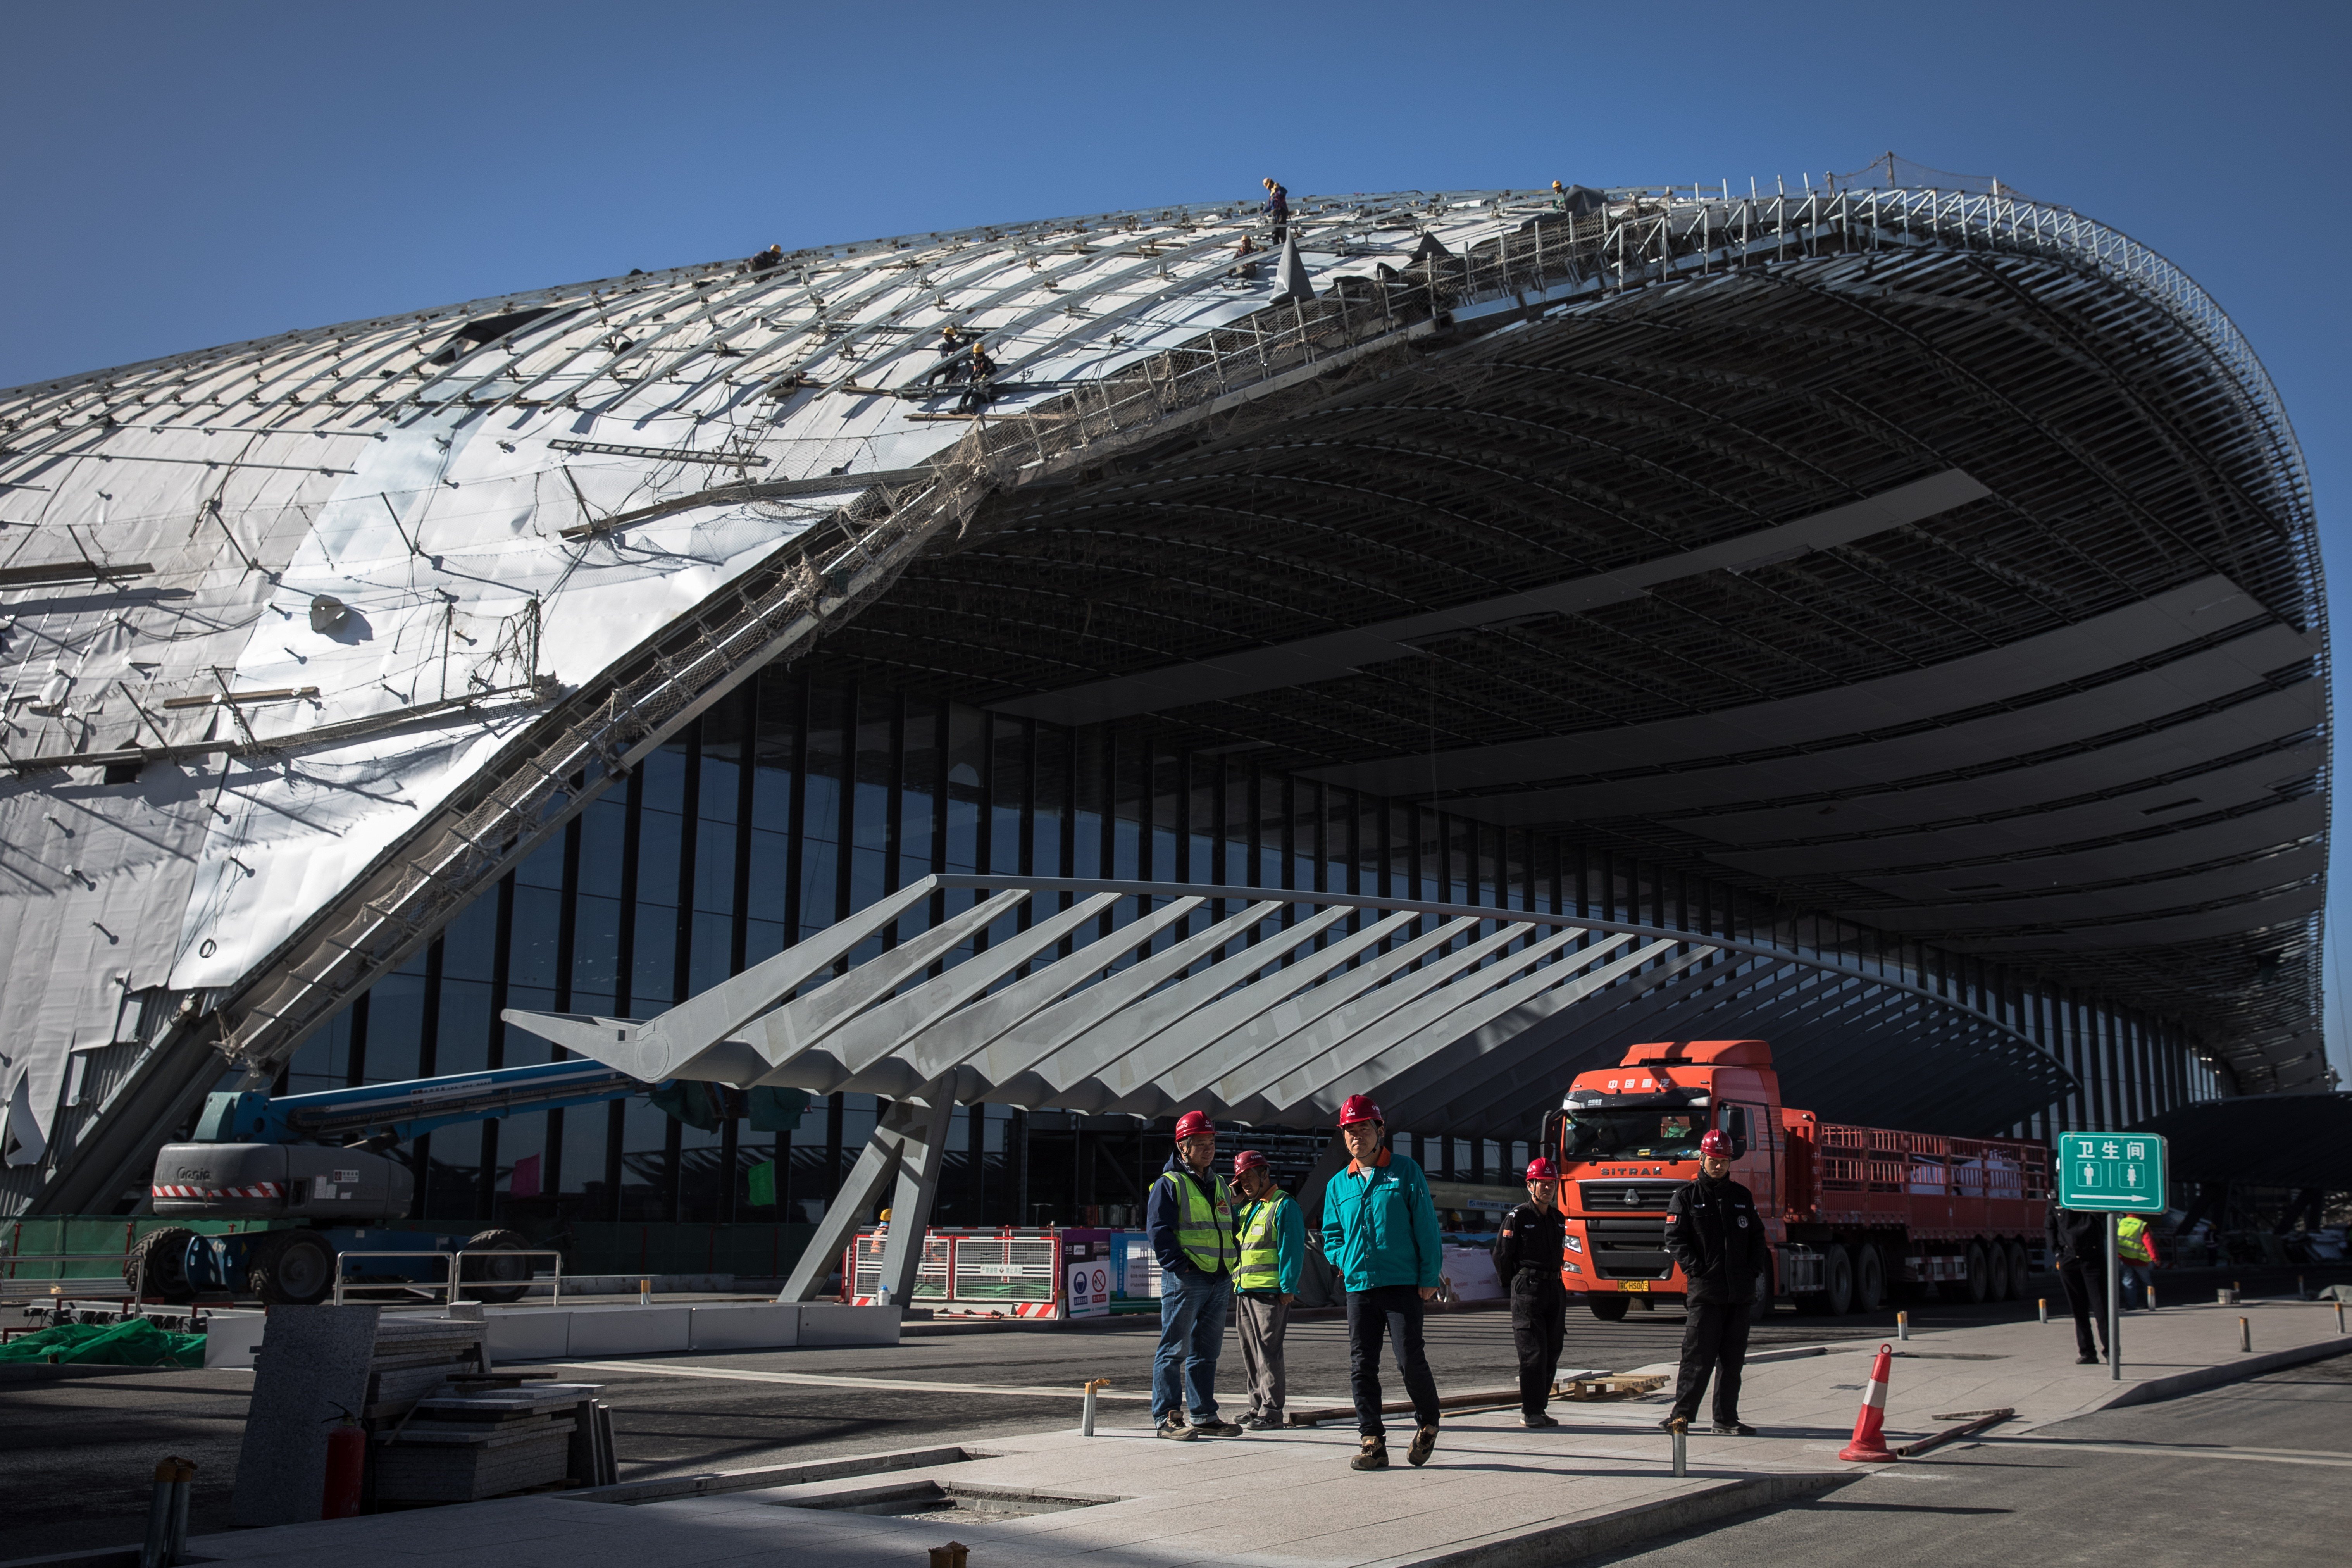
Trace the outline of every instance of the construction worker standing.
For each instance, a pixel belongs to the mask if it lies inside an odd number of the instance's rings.
[[[1261,181],[1268,195],[1263,205],[1262,210],[1270,226],[1270,243],[1278,247],[1286,237],[1289,215],[1286,189],[1269,176]]]
[[[1441,1231],[1424,1176],[1416,1163],[1385,1147],[1381,1112],[1366,1095],[1351,1095],[1343,1102],[1339,1126],[1350,1163],[1330,1179],[1324,1194],[1322,1235],[1326,1258],[1339,1272],[1346,1296],[1352,1392],[1361,1442],[1350,1468],[1368,1470],[1388,1468],[1378,1368],[1384,1337],[1390,1342],[1414,1414],[1417,1430],[1406,1457],[1414,1467],[1427,1463],[1438,1434],[1438,1395],[1423,1345],[1425,1302],[1436,1295],[1442,1261]]]
[[[1234,1158],[1233,1184],[1242,1203],[1234,1222],[1240,1263],[1234,1279],[1242,1351],[1251,1407],[1236,1425],[1257,1431],[1282,1426],[1286,1387],[1283,1346],[1288,1315],[1303,1272],[1306,1247],[1305,1224],[1297,1205],[1276,1184],[1265,1154],[1244,1150]]]
[[[1161,1271],[1162,1329],[1153,1367],[1152,1411],[1159,1436],[1180,1440],[1240,1435],[1242,1427],[1218,1419],[1214,1390],[1216,1367],[1233,1298],[1234,1272],[1239,1262],[1230,1188],[1211,1172],[1216,1148],[1214,1127],[1204,1112],[1185,1112],[1175,1124],[1175,1150],[1148,1194],[1145,1226]]]
[[[1499,1276],[1508,1292],[1525,1426],[1533,1429],[1560,1425],[1546,1410],[1564,1338],[1567,1295],[1560,1274],[1565,1247],[1565,1221],[1558,1202],[1559,1171],[1548,1157],[1538,1156],[1525,1170],[1529,1201],[1516,1206],[1505,1218],[1493,1251]]]
[[[2074,1324],[2078,1364],[2097,1364],[2108,1359],[2107,1321],[2105,1310],[2105,1284],[2104,1219],[2095,1213],[2062,1208],[2053,1204],[2046,1221],[2051,1255],[2069,1302]]]
[[[1749,1191],[1728,1175],[1732,1147],[1724,1131],[1711,1129],[1700,1141],[1701,1177],[1679,1189],[1667,1205],[1666,1246],[1686,1279],[1686,1319],[1675,1400],[1664,1426],[1694,1421],[1712,1373],[1720,1373],[1713,1405],[1715,1434],[1753,1436],[1755,1430],[1738,1419],[1738,1399],[1753,1302],[1765,1257],[1763,1228]]]

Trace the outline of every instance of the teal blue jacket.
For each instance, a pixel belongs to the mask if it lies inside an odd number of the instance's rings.
[[[1434,1289],[1439,1283],[1443,1251],[1439,1224],[1423,1172],[1414,1161],[1389,1151],[1381,1163],[1362,1171],[1345,1168],[1330,1179],[1322,1200],[1324,1255],[1339,1272],[1345,1290],[1358,1291],[1399,1285]]]

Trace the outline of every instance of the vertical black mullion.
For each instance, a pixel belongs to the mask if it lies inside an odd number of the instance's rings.
[[[670,999],[673,1006],[689,995],[698,845],[702,742],[706,728],[699,716],[687,726],[682,738],[684,758],[680,809],[673,972]],[[673,1116],[666,1119],[659,1203],[662,1219],[675,1224],[681,1216],[683,1122]]]
[[[1033,716],[1021,721],[1023,774],[1018,845],[1018,874],[1024,878],[1034,876],[1035,825],[1037,800],[1037,721]],[[1015,931],[1026,931],[1032,923],[1035,899],[1025,900],[1017,907]]]
[[[834,920],[837,922],[851,914],[854,891],[854,843],[856,835],[857,787],[856,767],[860,719],[860,694],[856,680],[845,682],[842,694],[842,719],[841,782],[837,790],[836,857]],[[846,954],[835,964],[835,973],[845,973],[853,958]]]
[[[738,699],[738,783],[735,806],[736,836],[733,859],[729,964],[730,975],[742,973],[748,963],[748,918],[752,859],[754,793],[758,743],[758,678],[744,682]]]
[[[1065,728],[1060,731],[1063,738],[1062,797],[1060,804],[1058,857],[1061,876],[1075,878],[1076,868],[1076,822],[1078,798],[1076,777],[1079,763],[1078,732],[1073,728]],[[1059,900],[1059,909],[1066,912],[1077,901],[1075,891],[1064,890]],[[1075,949],[1075,937],[1066,936],[1058,947],[1059,956],[1068,956]]]
[[[577,814],[565,826],[562,850],[555,960],[554,1011],[566,1012],[572,1007],[572,970],[576,956],[577,907],[583,824]],[[560,1109],[547,1112],[545,1156],[543,1162],[543,1191],[561,1205],[566,1112]],[[549,1060],[566,1060],[571,1054],[562,1047],[550,1046]]]
[[[1155,862],[1157,752],[1152,738],[1147,734],[1141,742],[1137,813],[1139,830],[1138,880],[1148,882],[1154,879]],[[1152,903],[1149,896],[1138,896],[1136,916],[1139,921],[1149,913]],[[1139,962],[1150,955],[1151,943],[1147,942],[1137,948],[1134,957]],[[1022,1194],[1025,1221],[1026,1189],[1024,1170]],[[1025,1148],[1026,1130],[1024,1122],[1022,1134]]]
[[[430,1079],[437,1074],[437,1055],[444,958],[444,938],[436,935],[426,949],[426,956],[419,1044],[417,1078]],[[414,1182],[412,1216],[420,1221],[429,1217],[432,1133],[426,1132],[413,1139],[411,1161]]]
[[[503,1068],[506,1028],[503,1015],[508,1004],[510,985],[515,894],[515,873],[510,869],[497,883],[493,941],[494,946],[486,1062],[489,1069]],[[476,1218],[486,1225],[495,1217],[495,1191],[502,1119],[490,1117],[483,1121],[479,1164],[481,1175],[477,1187]]]
[[[813,697],[810,675],[803,669],[792,707],[793,727],[790,798],[787,810],[786,877],[783,946],[793,946],[800,940],[803,917],[802,886],[804,868],[809,725]]]
[[[1188,749],[1177,753],[1176,759],[1175,860],[1172,879],[1184,884],[1195,880],[1192,849],[1192,795],[1194,778],[1194,754]]]
[[[950,749],[951,742],[951,705],[945,700],[934,700],[933,750],[931,847],[930,871],[943,875],[948,869],[948,840],[950,816]],[[943,889],[930,896],[929,924],[935,928],[946,920],[946,893]]]
[[[359,1087],[365,1083],[365,1063],[372,994],[372,990],[362,994],[354,1000],[350,1016],[349,1044],[346,1067],[346,1087]]]
[[[885,895],[895,892],[900,886],[906,763],[906,735],[908,699],[903,690],[894,694],[888,725],[882,889]],[[884,950],[894,948],[898,939],[898,921],[891,921],[881,934]]]
[[[1099,823],[1099,860],[1104,879],[1115,880],[1118,875],[1116,860],[1116,828],[1118,799],[1118,741],[1115,730],[1103,729],[1101,749],[1103,772]],[[1097,940],[1108,939],[1116,924],[1115,904],[1098,919]]]
[[[625,789],[623,859],[620,880],[614,1007],[616,1016],[630,1017],[634,1004],[633,990],[638,881],[638,854],[641,844],[643,799],[640,770],[630,773]],[[607,1220],[617,1222],[622,1218],[622,1188],[625,1132],[625,1118],[627,1101],[620,1099],[608,1106],[604,1171],[607,1192]]]
[[[994,876],[993,853],[994,822],[997,791],[997,720],[994,712],[984,710],[982,716],[982,763],[979,771],[980,808],[977,818],[975,840],[975,869],[982,876]],[[971,942],[974,952],[985,951],[990,934],[984,928],[975,932]],[[972,904],[983,901],[983,889],[974,889],[971,894]]]

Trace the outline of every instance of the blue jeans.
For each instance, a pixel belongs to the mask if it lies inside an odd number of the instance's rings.
[[[1188,1269],[1181,1273],[1164,1270],[1161,1278],[1162,1329],[1153,1365],[1152,1412],[1155,1423],[1165,1424],[1188,1406],[1193,1425],[1204,1424],[1216,1419],[1215,1374],[1233,1294],[1230,1274],[1204,1275]],[[1180,1368],[1182,1384],[1181,1405],[1179,1385]]]

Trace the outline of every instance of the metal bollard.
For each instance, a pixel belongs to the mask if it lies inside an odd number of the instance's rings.
[[[1108,1379],[1092,1379],[1083,1384],[1084,1402],[1082,1422],[1082,1435],[1090,1437],[1095,1435],[1097,1390],[1108,1385]]]
[[[1687,1471],[1686,1444],[1687,1440],[1687,1423],[1681,1420],[1675,1420],[1671,1427],[1672,1446],[1672,1474],[1678,1479],[1686,1477]]]
[[[2049,1306],[2047,1298],[2038,1299],[2039,1321],[2045,1326],[2049,1321]]]
[[[2346,1331],[2345,1303],[2339,1300],[2336,1303],[2335,1308],[2336,1321],[2336,1332],[2340,1335]]]
[[[179,1563],[186,1559],[192,1489],[197,1468],[194,1462],[178,1459],[172,1489],[171,1515],[166,1545],[168,1563]]]
[[[2238,1320],[2240,1331],[2240,1348],[2242,1352],[2251,1352],[2251,1333],[2249,1319],[2242,1316]]]
[[[173,1480],[177,1471],[177,1460],[167,1458],[155,1465],[150,1515],[140,1561],[141,1568],[167,1568],[171,1562],[168,1544]]]
[[[650,1279],[641,1279],[639,1284],[639,1303],[641,1307],[650,1306]]]
[[[951,1541],[946,1546],[929,1548],[930,1568],[967,1568],[969,1547],[962,1543]]]
[[[169,1568],[185,1559],[190,1494],[197,1467],[193,1462],[169,1456],[156,1465],[146,1539],[140,1554],[141,1568]]]
[[[2145,1288],[2146,1303],[2147,1309],[2151,1311],[2158,1310],[2158,1305],[2157,1286],[2152,1279]]]
[[[1899,1340],[1907,1341],[1910,1336],[1909,1331],[1910,1327],[1907,1310],[1899,1310],[1897,1314],[1897,1336]]]

